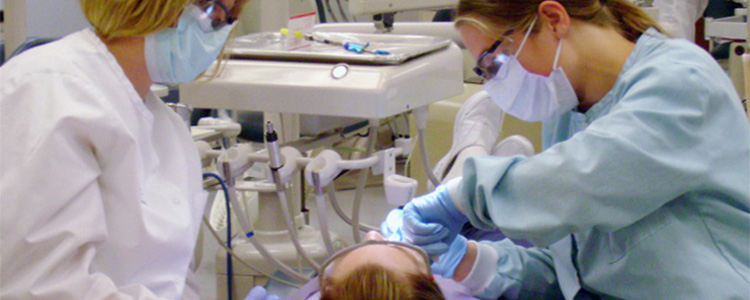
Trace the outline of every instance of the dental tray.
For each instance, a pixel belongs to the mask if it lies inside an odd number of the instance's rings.
[[[397,65],[409,60],[447,47],[451,44],[451,40],[446,38],[414,35],[376,34],[325,32],[314,32],[303,38],[297,38],[279,33],[269,32],[262,32],[242,36],[235,39],[230,49],[231,57],[235,59],[252,59],[284,61],[319,62],[342,63],[377,65]],[[363,45],[368,45],[363,53],[357,53],[344,49],[344,44],[348,42]],[[375,50],[382,54],[374,54]]]

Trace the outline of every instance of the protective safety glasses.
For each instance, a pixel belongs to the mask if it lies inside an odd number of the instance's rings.
[[[502,65],[509,60],[511,56],[518,56],[533,29],[538,16],[535,15],[531,23],[526,30],[524,37],[515,53],[511,55],[510,45],[513,44],[513,40],[508,36],[514,33],[512,29],[507,31],[488,49],[481,53],[477,60],[477,65],[474,69],[476,74],[486,79],[491,79],[496,75]]]
[[[348,254],[357,249],[373,245],[383,245],[396,247],[408,254],[414,256],[416,260],[423,262],[424,270],[428,276],[432,277],[433,275],[432,271],[430,268],[430,260],[428,255],[424,250],[417,246],[402,242],[382,240],[368,240],[358,244],[345,248],[339,251],[326,260],[322,266],[321,271],[318,277],[319,283],[319,288],[322,292],[327,283],[327,279],[333,274],[333,270],[337,261],[339,261]]]
[[[200,0],[195,3],[197,4],[211,20],[211,25],[214,30],[218,30],[227,25],[231,25],[236,19],[236,18],[230,15],[230,10],[221,1],[217,0]]]
[[[505,63],[509,57],[508,51],[509,46],[513,43],[513,40],[507,36],[512,33],[512,30],[505,33],[502,38],[499,39],[495,42],[486,50],[481,53],[476,62],[476,66],[473,70],[477,75],[487,79],[493,78],[504,62]]]

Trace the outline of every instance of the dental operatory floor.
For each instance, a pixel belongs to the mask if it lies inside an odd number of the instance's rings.
[[[216,276],[216,254],[220,247],[208,231],[205,226],[202,226],[203,234],[203,253],[201,262],[196,273],[196,277],[200,289],[201,299],[217,299],[216,287],[217,283]],[[375,185],[366,187],[361,207],[360,217],[362,223],[378,227],[388,213],[393,207],[385,201],[384,191],[382,185]],[[330,229],[344,239],[350,245],[354,243],[350,226],[340,219],[329,205],[327,215],[329,220],[328,224]],[[340,190],[336,192],[336,197],[342,208],[347,214],[351,214],[352,199],[354,199],[355,193],[354,189]],[[310,212],[310,222],[313,227],[318,228],[314,205],[306,205]],[[242,299],[244,295],[241,296],[237,295],[234,299]]]

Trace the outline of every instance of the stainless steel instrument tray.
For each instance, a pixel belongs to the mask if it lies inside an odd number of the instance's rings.
[[[447,47],[452,43],[450,39],[439,37],[412,35],[376,34],[325,32],[314,32],[309,35],[313,40],[302,38],[296,38],[272,32],[264,32],[246,35],[236,38],[231,46],[231,57],[237,59],[254,59],[292,61],[344,63],[376,65],[397,65],[409,60]],[[362,44],[369,44],[364,53],[357,53],[345,50],[343,44],[347,42]],[[389,54],[374,54],[375,50],[385,51]]]

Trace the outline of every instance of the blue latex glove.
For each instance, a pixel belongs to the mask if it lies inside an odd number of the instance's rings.
[[[454,276],[456,269],[468,250],[468,242],[466,238],[460,235],[458,235],[453,241],[447,251],[438,257],[438,261],[431,264],[431,268],[434,274],[450,279]]]
[[[431,256],[439,255],[447,251],[449,247],[458,234],[462,227],[468,220],[454,205],[450,197],[448,190],[445,186],[441,185],[433,192],[421,196],[414,199],[405,206],[403,210],[404,217],[403,220],[402,233],[405,240],[413,244],[421,247]]]
[[[380,231],[384,238],[390,241],[404,241],[401,228],[402,228],[403,210],[398,208],[397,208],[390,211],[385,220],[380,226]]]
[[[261,286],[257,286],[252,289],[244,299],[245,300],[279,300],[280,298],[276,295],[268,295],[267,291]]]

